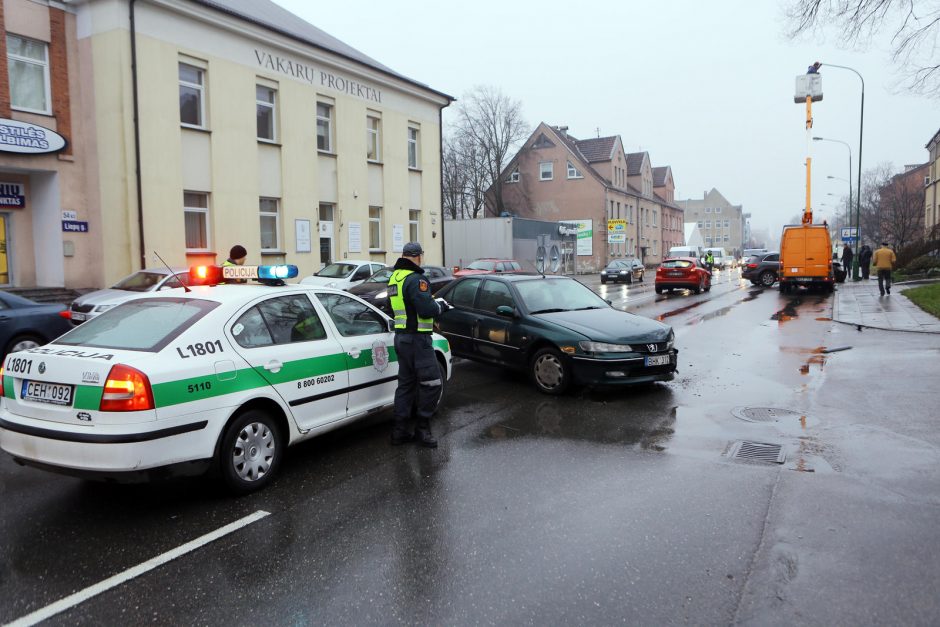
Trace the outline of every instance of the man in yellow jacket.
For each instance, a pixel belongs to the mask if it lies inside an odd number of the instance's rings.
[[[891,282],[891,274],[896,262],[896,255],[888,246],[888,242],[882,242],[880,247],[873,255],[872,262],[877,271],[879,291],[883,297],[886,293],[890,296]]]

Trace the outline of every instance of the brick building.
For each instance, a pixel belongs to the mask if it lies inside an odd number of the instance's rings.
[[[924,177],[925,189],[924,222],[925,233],[927,237],[940,238],[940,183],[938,179],[940,175],[940,129],[925,146],[929,153],[928,169]]]

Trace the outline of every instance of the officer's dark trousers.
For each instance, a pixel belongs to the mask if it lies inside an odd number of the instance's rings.
[[[878,284],[881,295],[884,295],[886,290],[890,292],[891,282],[891,275],[892,271],[889,269],[878,269]]]
[[[431,435],[430,426],[430,419],[436,408],[442,385],[441,373],[432,345],[432,337],[430,333],[412,333],[396,332],[395,337],[395,346],[398,362],[398,385],[395,396],[395,414],[392,438],[408,437],[413,433],[419,438]],[[410,427],[412,417],[416,422],[413,432]]]

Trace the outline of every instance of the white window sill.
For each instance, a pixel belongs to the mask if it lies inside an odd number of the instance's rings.
[[[334,157],[334,159],[337,155],[336,153],[331,151],[327,150],[318,149],[318,154],[323,156],[330,157]]]
[[[197,126],[186,124],[181,123],[180,125],[182,129],[190,130],[198,132],[208,133],[212,132],[206,127],[202,126]]]
[[[263,249],[259,252],[262,256],[271,255],[271,256],[278,255],[287,255],[286,251],[281,250],[277,249]]]
[[[21,112],[31,114],[47,116],[52,117],[53,115],[51,110],[35,110],[27,108],[21,107],[16,107],[11,105],[11,111]]]
[[[267,139],[258,137],[257,140],[258,143],[280,147],[281,143],[276,140]]]

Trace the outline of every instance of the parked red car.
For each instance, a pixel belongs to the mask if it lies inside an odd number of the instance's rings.
[[[516,272],[523,272],[523,268],[517,261],[513,260],[489,258],[485,258],[474,261],[465,268],[457,270],[453,273],[455,278],[481,274],[486,274]]]
[[[712,275],[699,259],[688,257],[679,257],[664,260],[657,269],[655,280],[655,292],[660,295],[664,291],[676,289],[689,289],[696,294],[709,291],[711,287],[711,281]]]

